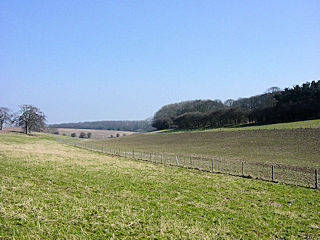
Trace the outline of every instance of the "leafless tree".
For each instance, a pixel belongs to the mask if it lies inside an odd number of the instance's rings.
[[[23,128],[25,133],[27,134],[31,132],[32,131],[38,131],[45,126],[46,118],[46,117],[43,112],[40,111],[40,109],[34,106],[30,105],[22,105],[21,107],[20,105],[20,110],[16,115],[16,116],[14,120],[17,125],[22,127]]]
[[[279,87],[275,86],[268,88],[265,93],[274,93],[282,91],[281,90]]]
[[[13,114],[11,114],[9,109],[4,107],[0,107],[0,130],[2,130],[2,127],[4,123],[11,123],[12,115]]]

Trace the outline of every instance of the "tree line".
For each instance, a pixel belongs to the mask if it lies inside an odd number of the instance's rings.
[[[152,126],[159,130],[173,128],[183,129],[204,128],[210,128],[232,126],[242,124],[264,124],[303,120],[316,118],[320,118],[320,81],[312,81],[311,83],[307,82],[301,85],[297,85],[292,88],[286,88],[283,90],[277,87],[271,87],[263,94],[257,95],[247,98],[241,98],[237,100],[229,99],[224,102],[217,100],[199,100],[187,101],[166,105],[156,112],[152,121]]]
[[[88,129],[109,130],[126,131],[141,132],[145,132],[154,130],[154,129],[151,125],[151,120],[146,119],[148,120],[132,121],[102,121],[86,122],[72,123],[52,124],[48,127],[57,128],[64,128],[83,129]]]

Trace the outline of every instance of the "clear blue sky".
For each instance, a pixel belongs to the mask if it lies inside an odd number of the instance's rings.
[[[199,99],[235,99],[262,93],[271,86],[288,87],[308,81],[320,79],[320,0],[232,1],[132,1],[87,1],[65,0],[43,1],[1,0],[0,5],[0,80],[1,86],[0,105],[16,110],[19,104],[32,104],[37,106],[47,115],[49,123],[71,122],[101,120],[125,120],[144,119],[151,116],[163,105],[184,100]]]

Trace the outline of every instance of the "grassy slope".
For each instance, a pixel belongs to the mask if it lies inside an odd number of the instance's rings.
[[[226,239],[315,238],[319,238],[320,206],[320,191],[316,190],[209,173],[179,168],[173,168],[112,157],[56,143],[49,134],[38,137],[19,136],[11,134],[0,134],[0,189],[0,238],[11,239],[54,239],[58,238],[75,239],[119,238],[124,239],[140,238],[185,239]]]
[[[220,128],[211,128],[205,129],[201,128],[197,129],[168,129],[150,132],[147,134],[172,133],[197,132],[206,132],[227,131],[237,131],[246,130],[244,131],[253,130],[264,130],[285,129],[307,128],[320,128],[320,119],[314,119],[316,120],[311,120],[292,122],[282,123],[278,123],[262,125],[247,125],[243,124],[226,127]]]
[[[204,132],[225,131],[237,131],[246,130],[244,131],[253,130],[265,130],[286,129],[290,129],[305,128],[309,129],[310,128],[320,128],[320,119],[315,119],[317,120],[309,120],[292,122],[284,123],[269,124],[263,125],[238,125],[220,128],[198,129],[169,129],[150,132],[147,134],[174,133],[195,132]]]
[[[189,132],[170,134],[140,134],[109,140],[91,142],[98,145],[109,145],[115,148],[120,148],[130,150],[134,149],[138,151],[163,152],[169,152],[179,154],[189,154],[218,157],[226,160],[231,159],[237,159],[250,162],[259,162],[276,163],[295,166],[318,168],[320,167],[320,127],[313,129],[288,129],[236,131]]]

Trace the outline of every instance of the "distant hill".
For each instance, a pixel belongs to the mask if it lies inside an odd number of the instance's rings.
[[[64,128],[83,129],[88,129],[109,130],[125,131],[140,132],[144,132],[151,131],[155,129],[151,125],[151,120],[140,120],[138,121],[101,121],[87,122],[69,123],[53,124],[49,125],[49,127],[56,128]]]

